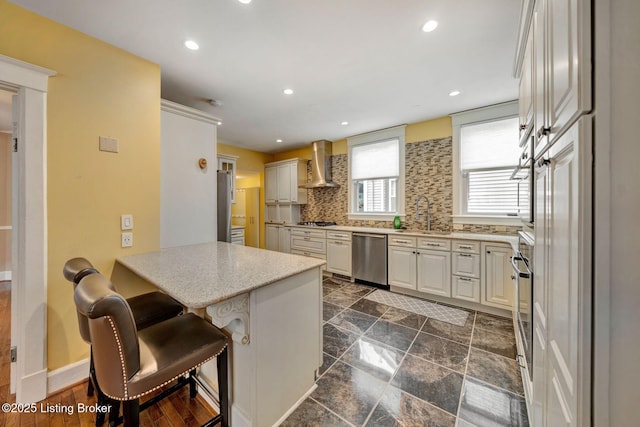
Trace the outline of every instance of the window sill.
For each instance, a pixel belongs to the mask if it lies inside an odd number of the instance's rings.
[[[523,224],[522,220],[518,217],[494,216],[466,215],[453,215],[453,224],[464,224],[487,225],[501,225],[518,226],[522,226]]]
[[[363,220],[386,221],[393,221],[396,216],[400,216],[401,220],[404,220],[405,214],[386,214],[364,213],[350,213],[347,215],[349,220]]]

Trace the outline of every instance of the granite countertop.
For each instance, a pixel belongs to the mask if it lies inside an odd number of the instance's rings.
[[[294,275],[323,265],[326,261],[318,259],[220,242],[213,242],[163,249],[159,251],[117,258],[117,262],[156,286],[186,306],[192,308],[203,308]]]
[[[440,232],[433,232],[433,233],[410,230],[399,230],[388,228],[362,227],[358,226],[339,226],[341,225],[323,227],[287,224],[292,227],[308,228],[331,231],[331,230],[340,231],[356,232],[405,236],[454,239],[483,241],[509,243],[515,251],[518,247],[518,235],[513,235],[492,234],[455,232],[446,233]]]

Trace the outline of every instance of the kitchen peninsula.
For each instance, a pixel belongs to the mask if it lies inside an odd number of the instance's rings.
[[[272,425],[284,417],[314,388],[315,371],[322,363],[322,339],[321,322],[322,310],[321,267],[325,261],[220,242],[213,242],[165,249],[155,252],[117,258],[118,263],[173,297],[192,311],[206,311],[213,324],[226,330],[232,337],[230,379],[231,423],[235,426],[255,426]]]

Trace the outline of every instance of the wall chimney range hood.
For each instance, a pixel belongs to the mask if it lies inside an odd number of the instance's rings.
[[[309,189],[316,188],[335,188],[340,186],[332,181],[331,168],[331,157],[332,151],[331,146],[331,142],[326,140],[320,140],[318,141],[312,142],[312,158],[311,162],[312,172],[312,177],[310,182],[304,185],[301,185],[300,188],[305,188]]]

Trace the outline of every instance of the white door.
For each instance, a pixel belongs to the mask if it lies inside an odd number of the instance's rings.
[[[277,203],[283,203],[291,202],[291,164],[285,164],[277,166]]]
[[[277,167],[265,167],[265,203],[275,203],[278,195],[277,190],[278,181],[277,176]]]
[[[547,71],[548,75],[548,126],[550,130],[550,143],[554,140],[556,135],[568,126],[582,113],[590,110],[591,102],[591,88],[590,31],[586,31],[581,25],[587,26],[591,24],[589,12],[588,2],[581,0],[546,0],[548,10],[546,14],[547,24],[546,28],[548,37]]]
[[[408,248],[389,246],[388,249],[388,279],[389,285],[402,287],[410,289],[416,290],[416,250],[413,248]]]
[[[548,277],[547,372],[548,387],[546,405],[548,426],[580,426],[589,423],[590,405],[590,364],[591,260],[590,256],[591,216],[591,185],[589,172],[591,168],[591,117],[582,119],[568,130],[552,147],[550,154],[549,175],[550,188]]]
[[[285,253],[291,253],[291,229],[288,227],[279,226],[278,229],[278,251]]]
[[[279,226],[275,225],[265,225],[265,248],[269,250],[277,251],[279,246],[279,234],[278,230]]]
[[[547,349],[547,335],[546,331],[547,319],[547,264],[549,247],[548,243],[549,209],[549,166],[543,166],[536,169],[534,228],[535,246],[533,263],[534,269],[533,288],[533,308],[532,312],[533,324],[533,378],[532,383],[533,391],[531,408],[532,410],[531,417],[534,426],[545,426],[544,412],[546,403],[547,383],[546,367]]]
[[[451,253],[443,251],[436,251],[420,249],[417,253],[417,290],[447,297],[451,297]]]
[[[327,271],[347,276],[351,276],[352,272],[352,264],[351,241],[334,240],[327,240],[327,248],[326,252],[327,256]]]
[[[483,293],[483,303],[494,306],[511,310],[513,305],[514,295],[514,283],[512,277],[512,269],[510,257],[512,256],[513,252],[510,246],[495,244],[482,243],[485,260],[484,265],[483,282],[484,286]]]

